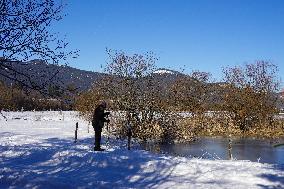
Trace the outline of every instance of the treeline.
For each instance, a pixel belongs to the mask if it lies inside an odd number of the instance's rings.
[[[26,91],[19,84],[7,85],[0,81],[0,110],[8,110],[12,111],[21,110],[78,110],[86,119],[90,119],[95,106],[102,100],[107,101],[110,110],[114,112],[111,117],[111,132],[118,137],[125,137],[129,131],[130,126],[133,137],[143,140],[154,140],[163,142],[182,141],[191,140],[199,135],[235,135],[242,136],[246,135],[276,137],[284,135],[284,123],[277,115],[279,113],[282,101],[278,95],[280,80],[277,76],[277,67],[268,61],[259,61],[241,66],[229,67],[223,69],[224,76],[222,82],[216,83],[212,82],[211,73],[195,71],[190,74],[155,74],[157,69],[155,65],[157,60],[153,53],[128,55],[123,52],[108,50],[109,59],[105,69],[106,73],[102,79],[97,81],[90,90],[77,94],[75,86],[69,85],[64,88],[54,85],[47,86],[46,94],[34,90]]]
[[[53,86],[48,86],[48,94],[43,94],[39,91],[33,90],[26,91],[21,85],[13,84],[7,86],[4,82],[0,81],[0,110],[11,111],[16,111],[20,110],[29,111],[34,110],[38,111],[51,110],[73,110],[74,97],[69,96],[64,93],[59,87]]]
[[[108,75],[100,81],[94,84],[93,89],[81,94],[76,101],[76,109],[84,116],[88,119],[97,103],[103,100],[107,100],[110,109],[116,112],[112,117],[112,133],[121,137],[125,136],[130,125],[134,137],[143,140],[154,140],[170,142],[191,140],[196,136],[202,134],[209,135],[213,134],[218,135],[238,135],[257,134],[269,137],[283,135],[283,123],[275,116],[279,111],[279,99],[277,93],[279,90],[279,80],[277,77],[277,67],[271,63],[266,61],[259,61],[239,67],[230,67],[223,70],[224,74],[223,83],[210,83],[210,74],[197,71],[187,75],[183,74],[177,76],[175,80],[166,85],[163,76],[158,76],[152,73],[156,70],[155,63],[157,59],[152,53],[128,55],[122,52],[108,50],[109,60],[106,66],[106,71]],[[279,133],[271,132],[275,129]]]

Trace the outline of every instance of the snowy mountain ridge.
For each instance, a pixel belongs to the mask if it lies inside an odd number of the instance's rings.
[[[106,74],[104,73],[89,71],[82,70],[65,65],[61,65],[49,64],[44,61],[36,59],[37,60],[32,60],[28,62],[21,62],[23,63],[13,62],[9,63],[9,66],[15,70],[21,72],[25,75],[29,75],[32,76],[33,82],[39,84],[44,81],[50,79],[48,78],[57,73],[53,79],[60,85],[67,86],[72,86],[80,91],[84,91],[89,89],[95,81],[97,81],[104,77]],[[152,72],[153,76],[158,80],[163,80],[164,85],[166,86],[177,79],[177,76],[182,75],[182,73],[172,70],[164,68],[160,68]],[[14,81],[4,77],[1,74],[2,71],[0,69],[0,80],[9,85],[14,82]],[[17,78],[23,80],[22,75],[17,76]]]
[[[180,75],[184,75],[182,73],[177,71],[165,68],[158,68],[158,69],[151,73],[154,73],[152,74],[165,75],[173,75],[171,76]]]
[[[152,73],[154,74],[175,74],[174,71],[167,69],[157,69],[157,70]]]

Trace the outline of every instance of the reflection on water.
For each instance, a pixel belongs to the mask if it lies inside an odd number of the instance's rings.
[[[284,146],[276,148],[272,145],[276,143],[274,141],[264,140],[243,138],[237,139],[231,139],[231,141],[227,138],[211,138],[207,137],[205,138],[201,138],[189,144],[168,144],[150,145],[146,145],[144,149],[156,152],[163,153],[167,153],[173,155],[202,158],[209,159],[228,159],[247,160],[264,163],[279,164],[284,164]]]

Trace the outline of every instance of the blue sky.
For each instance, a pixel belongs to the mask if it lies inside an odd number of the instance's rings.
[[[71,48],[80,50],[80,57],[70,62],[70,66],[93,71],[104,71],[101,67],[105,65],[107,58],[105,49],[123,50],[128,53],[143,53],[151,50],[160,58],[156,66],[178,70],[184,69],[185,73],[189,73],[193,70],[197,70],[210,72],[218,81],[222,76],[222,67],[238,65],[242,65],[246,62],[253,62],[257,60],[269,60],[278,66],[280,78],[284,73],[284,0],[278,0],[80,0],[68,0],[65,10],[67,16],[55,26],[55,30],[66,36]]]

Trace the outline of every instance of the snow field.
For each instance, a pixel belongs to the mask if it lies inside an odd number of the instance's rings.
[[[193,158],[175,157],[159,154],[155,154],[136,148],[128,152],[125,142],[112,139],[106,145],[107,139],[103,138],[103,147],[107,149],[105,152],[92,152],[94,139],[91,125],[88,132],[88,122],[82,120],[78,117],[76,112],[2,112],[7,117],[7,121],[0,116],[0,188],[237,188],[284,188],[284,165],[277,165],[263,164],[249,161],[211,160]],[[75,122],[79,122],[78,138],[78,142],[74,143]]]

